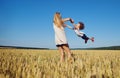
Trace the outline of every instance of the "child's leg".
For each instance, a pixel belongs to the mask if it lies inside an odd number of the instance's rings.
[[[94,42],[94,37],[90,38],[88,37],[84,34],[83,33],[82,39],[86,40],[85,41],[86,44],[88,40],[92,40],[90,41]]]
[[[85,35],[87,34],[83,34],[82,39],[87,40],[90,38]]]
[[[88,37],[84,34],[83,33],[82,39],[86,40],[85,41],[86,44],[87,42],[90,38]]]

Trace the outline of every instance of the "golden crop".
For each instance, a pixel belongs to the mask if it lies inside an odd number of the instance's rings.
[[[120,50],[72,50],[73,54],[74,54],[75,62],[71,63],[66,59],[66,61],[62,63],[59,62],[60,53],[56,50],[40,50],[22,49],[4,49],[0,48],[0,78],[120,78]]]

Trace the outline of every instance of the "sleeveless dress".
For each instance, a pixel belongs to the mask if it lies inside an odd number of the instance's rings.
[[[66,43],[68,43],[66,37],[65,30],[64,32],[64,27],[60,28],[58,28],[53,22],[53,26],[55,34],[55,41],[56,45],[68,44]]]

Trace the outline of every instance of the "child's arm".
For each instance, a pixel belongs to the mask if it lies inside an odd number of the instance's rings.
[[[73,23],[75,22],[71,22],[71,23],[74,27],[75,28],[76,28],[76,24]]]
[[[76,24],[72,23],[73,26],[76,27]]]

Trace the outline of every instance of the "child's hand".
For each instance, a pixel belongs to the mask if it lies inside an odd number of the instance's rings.
[[[74,20],[70,18],[70,22],[73,23],[74,23]]]

